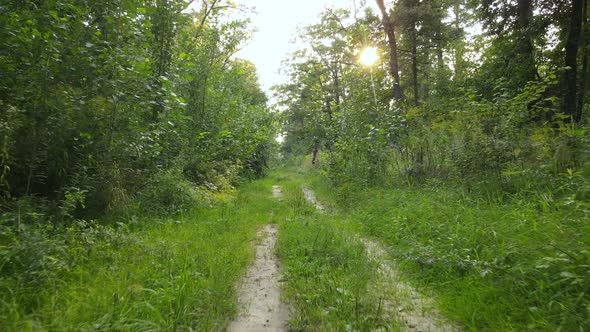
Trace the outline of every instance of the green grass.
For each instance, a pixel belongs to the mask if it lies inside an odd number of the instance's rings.
[[[378,239],[392,248],[393,255],[416,287],[436,292],[439,306],[446,315],[460,322],[469,330],[500,331],[514,330],[573,331],[590,330],[590,227],[587,210],[567,207],[542,208],[540,204],[529,197],[502,201],[489,201],[453,187],[381,188],[332,188],[326,178],[314,172],[307,177],[322,200],[334,202],[343,212],[341,216],[345,222],[356,224],[361,233]]]
[[[279,227],[279,241],[276,249],[284,274],[283,297],[293,310],[290,327],[295,330],[367,330],[381,326],[395,326],[385,321],[374,288],[376,265],[367,259],[351,223],[345,225],[333,216],[321,215],[304,198],[302,192],[302,173],[289,169],[270,174],[267,178],[244,185],[234,196],[211,208],[198,208],[176,218],[162,219],[135,217],[127,223],[116,226],[102,226],[98,223],[80,222],[67,227],[36,226],[20,232],[3,228],[2,238],[8,244],[0,248],[0,331],[75,330],[130,331],[153,330],[224,330],[237,312],[236,284],[253,260],[256,232],[263,224],[276,223]],[[280,199],[270,197],[271,187],[274,183],[283,186],[284,197]]]
[[[87,224],[52,230],[47,228],[14,234],[11,245],[2,248],[2,272],[0,282],[0,331],[67,330],[121,330],[126,331],[149,330],[221,330],[236,313],[236,297],[234,286],[254,257],[252,241],[259,226],[272,221],[270,212],[277,205],[269,196],[270,184],[266,181],[259,181],[244,186],[235,199],[211,209],[199,209],[173,219],[163,220],[135,220],[139,225],[129,228],[123,225],[116,228]],[[38,239],[26,239],[33,236]]]
[[[176,218],[160,219],[137,217],[124,224],[106,227],[94,222],[80,222],[65,226],[37,225],[18,231],[3,224],[0,229],[0,331],[81,330],[224,330],[237,311],[235,286],[253,260],[256,232],[263,224],[276,223],[280,229],[276,251],[283,271],[282,296],[292,309],[290,329],[303,331],[398,329],[400,325],[383,312],[376,263],[367,258],[359,236],[373,237],[386,245],[405,273],[405,280],[428,293],[434,293],[441,312],[470,330],[485,331],[556,331],[590,330],[590,227],[586,210],[569,206],[548,208],[530,199],[487,200],[453,187],[369,188],[347,185],[334,188],[324,176],[306,169],[287,168],[270,174],[267,178],[244,185],[236,194],[211,208],[195,209]],[[321,214],[303,198],[301,187],[310,185],[331,213]],[[283,186],[284,198],[270,198],[270,187],[275,184]]]
[[[282,174],[291,174],[278,179],[277,183],[281,184],[285,193],[285,200],[289,206],[294,207],[296,212],[287,217],[280,225],[278,246],[277,250],[284,272],[284,297],[295,310],[289,326],[294,330],[319,331],[371,330],[375,328],[388,326],[380,309],[378,295],[370,289],[370,284],[376,281],[376,264],[367,259],[363,246],[348,226],[333,216],[320,214],[315,208],[305,201],[301,190],[302,186],[301,175],[291,170]]]

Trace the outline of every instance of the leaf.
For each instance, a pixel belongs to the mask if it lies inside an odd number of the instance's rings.
[[[50,10],[49,12],[48,10],[48,14],[52,17],[57,20],[58,19],[59,19],[58,13],[54,10]]]

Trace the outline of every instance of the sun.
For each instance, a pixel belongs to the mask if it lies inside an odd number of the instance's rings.
[[[360,63],[366,66],[370,66],[376,62],[379,58],[379,56],[377,53],[377,48],[373,47],[367,47],[361,52],[360,56],[360,60],[359,58]]]

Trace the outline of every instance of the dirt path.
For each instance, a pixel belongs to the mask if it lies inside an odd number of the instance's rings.
[[[276,185],[273,185],[272,188],[272,196],[275,198],[282,198],[283,196],[283,194],[280,186]]]
[[[394,263],[389,261],[387,252],[382,245],[375,241],[365,238],[360,238],[360,240],[365,246],[369,258],[377,262],[379,266],[379,278],[376,284],[371,287],[382,295],[380,304],[387,315],[395,319],[403,325],[399,327],[403,331],[420,332],[442,332],[461,331],[461,329],[454,325],[440,314],[436,308],[431,298],[425,296],[420,293],[410,285],[401,279],[401,274],[397,271]],[[315,206],[319,211],[324,211],[324,208],[315,196],[312,190],[308,188],[303,188],[305,199]]]
[[[388,254],[382,245],[375,241],[365,238],[360,238],[361,242],[365,245],[368,257],[378,263],[379,267],[379,278],[375,285],[373,285],[374,289],[382,294],[381,304],[385,313],[402,324],[401,331],[422,331],[441,332],[462,331],[457,327],[440,314],[430,297],[426,297],[406,282],[402,280],[400,273],[396,270],[395,263],[388,260]]]
[[[232,332],[265,331],[287,331],[288,309],[280,300],[280,286],[279,282],[281,278],[277,259],[273,252],[277,239],[277,229],[275,225],[269,224],[257,233],[258,238],[262,238],[262,242],[256,246],[256,261],[251,265],[241,283],[239,291],[239,300],[241,311],[238,317],[230,324],[228,331]],[[279,186],[273,186],[272,191],[273,197],[277,198],[281,197],[282,193]]]

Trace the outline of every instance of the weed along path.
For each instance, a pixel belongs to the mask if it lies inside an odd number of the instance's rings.
[[[250,267],[239,288],[239,294],[240,314],[230,325],[228,329],[230,332],[267,331],[287,331],[288,313],[288,308],[280,299],[280,282],[281,278],[278,261],[273,251],[277,240],[277,227],[269,223],[256,233],[261,243],[257,245],[255,262]],[[272,189],[272,196],[277,199],[283,196],[280,187],[275,185]]]
[[[461,329],[442,316],[434,305],[432,299],[423,295],[406,282],[402,280],[401,276],[394,263],[389,261],[387,252],[381,244],[368,238],[359,238],[360,242],[364,245],[367,257],[377,264],[379,276],[376,281],[369,289],[376,294],[380,294],[379,299],[379,306],[386,317],[396,320],[401,331],[447,332],[461,331]],[[304,187],[303,192],[304,198],[321,212],[325,211],[324,207],[319,201],[311,189]]]

